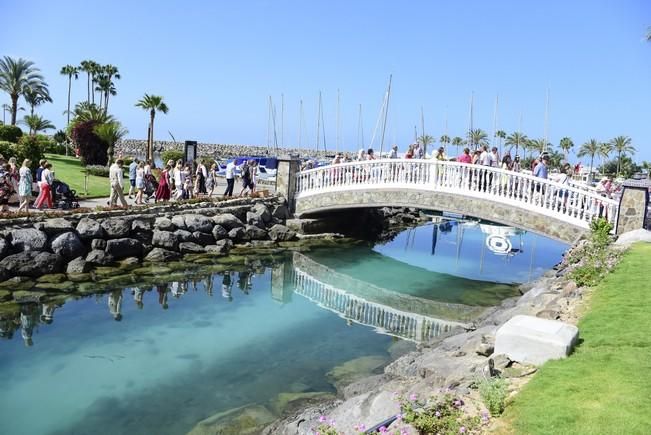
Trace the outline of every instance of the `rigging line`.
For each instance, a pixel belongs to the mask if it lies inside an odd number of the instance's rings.
[[[281,147],[284,147],[284,95],[285,94],[281,93],[281,140],[280,138]]]
[[[336,123],[336,153],[340,152],[339,151],[340,141],[340,91],[341,90],[337,89],[337,102]]]
[[[391,89],[392,75],[390,75],[389,79],[389,83],[387,93],[387,99],[385,113],[384,117],[384,121],[381,139],[380,152],[380,158],[382,158],[382,154],[383,150],[385,135],[387,120],[389,105]]]
[[[369,147],[370,148],[372,148],[376,137],[378,128],[379,128],[380,122],[383,116],[387,100],[387,93],[385,92],[379,115],[378,116],[374,130]]]
[[[299,125],[298,142],[298,146],[299,150],[301,149],[302,137],[302,131],[303,125],[304,119],[303,121],[304,116],[303,109],[303,101],[301,98],[299,101]]]
[[[321,120],[323,139],[323,141],[324,157],[327,152],[326,136],[326,132],[324,118],[324,114],[322,100],[320,97],[320,103],[321,107],[320,108],[321,116]]]
[[[276,124],[276,110],[275,106],[272,105],[272,111],[273,129],[274,147],[277,155],[278,149],[278,142]]]
[[[271,142],[271,125],[272,119],[271,121],[272,115],[272,98],[273,97],[269,96],[268,105],[268,116],[267,137],[267,150],[271,149],[270,148]]]
[[[320,113],[321,107],[321,92],[319,92],[319,97],[317,111],[317,122],[316,143],[316,150],[315,154],[318,155],[319,148],[320,142],[320,133],[321,123],[320,125],[321,119]]]
[[[358,149],[363,149],[364,147],[364,134],[363,127],[362,108],[362,104],[359,104],[358,124],[358,128],[357,141]],[[361,143],[360,140],[360,136],[361,138]]]

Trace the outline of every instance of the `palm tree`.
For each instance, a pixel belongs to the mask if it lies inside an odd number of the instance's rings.
[[[651,42],[651,27],[648,27],[646,37],[645,35],[645,39],[648,41],[646,42]]]
[[[95,81],[94,76],[98,72],[100,65],[95,62],[91,60],[85,60],[80,63],[80,70],[85,72],[87,75],[87,102],[89,103],[94,102],[94,93],[92,91],[91,81],[93,85]],[[91,92],[92,94],[92,101],[91,98]]]
[[[93,130],[100,139],[108,145],[107,156],[108,154],[108,160],[107,164],[110,164],[112,159],[113,149],[116,143],[122,139],[128,134],[128,130],[121,125],[118,121],[97,125]]]
[[[452,144],[453,145],[457,147],[457,154],[460,154],[459,147],[465,143],[464,139],[461,137],[457,137],[459,136],[455,137],[454,137],[451,142]]]
[[[34,135],[41,131],[49,129],[55,129],[55,127],[50,121],[45,119],[39,115],[26,115],[22,121],[20,122],[27,126],[28,126],[30,130],[29,134]]]
[[[11,99],[11,125],[15,125],[18,108],[18,100],[20,95],[22,95],[27,88],[36,88],[42,85],[47,87],[41,74],[39,69],[35,67],[33,62],[20,58],[14,59],[6,55],[0,62],[0,89],[8,93]]]
[[[73,114],[74,116],[71,124],[76,124],[78,123],[92,121],[96,124],[101,124],[114,122],[114,118],[106,113],[96,105],[92,103],[83,102],[76,104]]]
[[[636,150],[631,144],[632,141],[630,137],[626,136],[616,136],[611,142],[613,150],[617,152],[618,157],[617,170],[617,176],[618,178],[620,173],[621,167],[621,162],[622,156],[628,153],[634,154]]]
[[[163,97],[161,96],[144,94],[146,95],[134,105],[150,112],[150,119],[148,140],[147,157],[148,159],[153,160],[153,153],[154,121],[156,112],[158,111],[166,114],[169,110],[167,105],[163,101]]]
[[[514,145],[516,148],[515,154],[517,157],[520,146],[521,147],[526,150],[526,146],[527,136],[519,132],[515,132],[510,135],[506,137],[505,145],[513,147]]]
[[[53,101],[49,94],[49,91],[45,83],[41,82],[33,87],[25,87],[23,91],[23,96],[30,107],[30,115],[34,115],[35,107],[46,102],[51,102]]]
[[[494,135],[496,137],[499,139],[499,151],[501,156],[502,150],[502,140],[505,139],[506,139],[507,135],[505,131],[501,130],[497,130]]]
[[[100,75],[97,80],[97,84],[95,90],[100,92],[103,96],[99,103],[99,107],[102,108],[102,98],[104,101],[104,111],[107,112],[108,106],[109,95],[115,96],[117,93],[114,84],[107,75]]]
[[[570,137],[563,137],[560,141],[559,146],[563,151],[565,155],[565,160],[568,160],[568,156],[569,152],[574,146],[574,144]]]
[[[442,145],[443,143],[443,145],[447,152],[447,145],[450,144],[451,140],[451,139],[447,134],[445,134],[441,136],[439,140]]]
[[[527,142],[527,144],[530,150],[538,152],[539,156],[541,154],[552,147],[550,143],[548,143],[545,139],[541,138],[537,139],[532,139]]]
[[[121,76],[117,67],[110,64],[109,64],[102,67],[102,73],[108,77],[109,81],[113,79],[113,78],[117,79],[121,79]]]
[[[487,140],[488,136],[482,129],[476,129],[468,131],[468,141],[472,147],[476,147],[480,145],[486,145],[488,144]]]
[[[67,111],[67,124],[71,123],[70,122],[70,112],[71,90],[71,81],[73,77],[77,81],[79,72],[79,68],[69,64],[61,68],[60,74],[68,76],[69,85],[68,88]]]
[[[596,139],[590,139],[589,141],[581,145],[577,154],[578,157],[581,158],[586,156],[590,156],[590,171],[589,173],[590,181],[592,181],[592,170],[593,166],[594,158],[600,151],[601,145]]]
[[[600,145],[598,154],[600,158],[601,164],[601,171],[603,174],[604,170],[604,166],[605,162],[609,157],[613,150],[613,148],[610,142],[602,142]]]
[[[417,140],[422,144],[423,144],[423,151],[425,157],[427,154],[427,146],[432,143],[434,143],[435,139],[430,135],[425,134],[417,138]]]

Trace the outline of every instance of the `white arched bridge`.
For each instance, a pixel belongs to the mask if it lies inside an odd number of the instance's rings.
[[[530,230],[570,243],[576,241],[589,227],[591,220],[601,216],[616,225],[619,201],[607,198],[588,188],[561,183],[503,169],[462,163],[432,160],[394,159],[384,159],[333,165],[297,172],[295,180],[294,203],[296,215],[308,215],[326,211],[360,207],[402,206],[451,212],[489,220]]]

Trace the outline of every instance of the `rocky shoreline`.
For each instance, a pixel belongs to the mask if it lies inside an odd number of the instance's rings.
[[[264,434],[309,435],[320,424],[319,419],[323,416],[336,422],[336,428],[344,433],[357,433],[352,429],[360,424],[370,427],[401,412],[395,395],[406,397],[413,394],[423,398],[430,397],[438,391],[453,391],[456,396],[463,398],[470,413],[477,415],[484,409],[474,384],[482,377],[500,375],[509,380],[509,389],[512,395],[526,383],[537,370],[535,366],[510,361],[505,355],[493,355],[495,333],[500,326],[514,316],[521,314],[562,321],[573,324],[577,323],[588,289],[579,287],[566,275],[574,266],[564,261],[537,280],[520,286],[522,296],[504,300],[500,306],[488,309],[468,330],[457,329],[399,357],[373,374],[346,384],[337,385],[338,397],[320,400],[316,404],[312,398],[301,406],[297,405],[280,419],[262,429],[263,425],[257,427]],[[571,249],[583,249],[586,241],[582,241]]]

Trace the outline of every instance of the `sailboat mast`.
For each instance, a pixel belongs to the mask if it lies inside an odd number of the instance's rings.
[[[319,148],[320,142],[320,138],[321,118],[321,92],[319,92],[318,108],[317,113],[317,117],[316,148],[316,154],[318,155]]]
[[[380,158],[382,158],[382,155],[384,143],[385,133],[387,121],[391,91],[392,75],[392,73],[389,78],[389,82],[387,91],[386,106],[385,105],[384,121],[381,139],[380,152]]]
[[[546,151],[547,147],[549,130],[548,120],[549,102],[549,88],[547,88],[546,93],[545,113],[544,126],[544,144],[543,151]]]
[[[323,141],[324,157],[327,152],[326,135],[325,131],[324,114],[323,108],[321,94],[320,97],[319,102],[320,104],[321,122],[323,138]]]
[[[281,136],[280,141],[281,145],[284,149],[284,94],[281,93]]]
[[[422,105],[421,108],[421,129],[423,141],[424,150],[424,155],[426,158],[427,154],[427,145],[425,139],[425,131],[424,114],[424,110]]]
[[[339,150],[340,140],[340,91],[341,90],[337,89],[337,102],[336,123],[336,153],[338,154]]]
[[[299,104],[299,126],[298,141],[298,145],[299,151],[301,148],[302,135],[303,121],[303,115],[304,117],[303,110],[303,101],[304,100],[300,99]]]
[[[362,110],[362,104],[359,104],[358,123],[358,130],[357,141],[358,149],[363,149],[364,147],[363,125]]]
[[[269,151],[271,144],[271,133],[272,113],[272,100],[271,96],[269,96],[268,103],[268,118],[267,139],[267,150]]]
[[[473,118],[474,112],[473,114],[474,107],[473,109],[474,99],[474,91],[472,91],[471,94],[470,104],[469,123],[469,128],[468,137],[471,147],[474,145],[472,136],[473,126]]]

